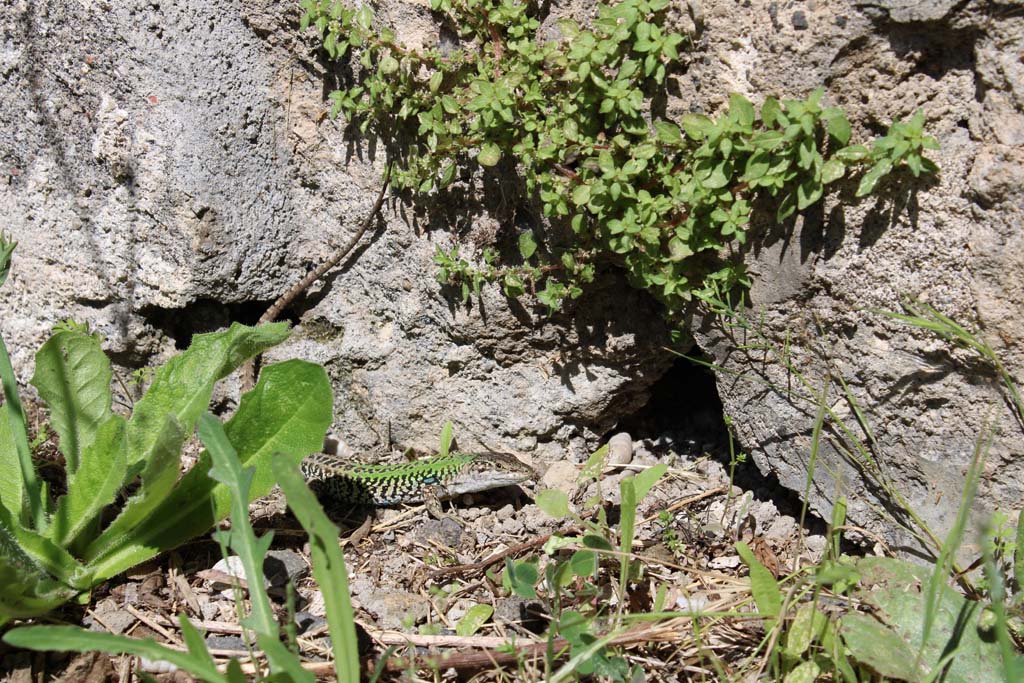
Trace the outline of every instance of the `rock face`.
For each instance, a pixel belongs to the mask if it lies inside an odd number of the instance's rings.
[[[252,322],[276,296],[345,241],[372,206],[384,165],[382,151],[326,117],[325,95],[335,76],[318,60],[312,35],[299,36],[297,8],[285,1],[185,0],[181,2],[18,0],[0,6],[0,203],[6,227],[20,243],[13,276],[0,292],[0,323],[23,379],[31,373],[31,354],[53,323],[70,316],[105,333],[109,352],[126,369],[158,361],[194,333],[216,329],[235,317]],[[1021,428],[1005,407],[994,375],[970,353],[872,311],[899,310],[903,297],[917,297],[979,332],[1017,378],[1024,381],[1024,231],[1022,227],[1024,116],[1024,17],[988,3],[879,0],[857,3],[715,1],[675,6],[670,13],[684,29],[700,30],[689,69],[677,77],[666,109],[672,118],[692,109],[715,112],[735,90],[758,102],[767,94],[798,98],[824,83],[829,101],[846,109],[861,140],[921,107],[943,148],[933,156],[943,169],[936,183],[904,181],[879,200],[855,201],[852,187],[842,187],[821,207],[784,226],[762,225],[746,254],[754,280],[749,317],[768,340],[788,348],[791,363],[861,437],[837,379],[841,375],[871,424],[875,462],[940,536],[951,523],[974,445],[989,423],[1001,427],[989,450],[978,510],[1018,505],[1023,481]],[[648,388],[673,361],[661,349],[668,339],[656,304],[611,273],[571,309],[552,318],[487,288],[466,307],[435,283],[434,248],[478,242],[534,219],[472,204],[428,214],[391,196],[369,240],[306,298],[294,337],[272,355],[306,357],[326,364],[337,388],[335,431],[356,449],[379,443],[388,431],[403,445],[429,448],[445,420],[453,420],[462,446],[491,445],[535,452],[540,459],[576,458],[647,398]],[[804,492],[816,405],[792,396],[793,374],[760,352],[742,351],[718,319],[706,315],[695,322],[696,341],[734,376],[721,375],[718,388],[744,448],[787,486]],[[827,516],[838,489],[851,498],[850,519],[900,544],[904,536],[871,509],[889,509],[879,489],[843,456],[839,429],[828,424],[809,492],[813,508]],[[438,38],[426,1],[386,0],[377,11],[405,43],[421,45]],[[590,4],[554,2],[554,12],[588,16]]]
[[[0,188],[5,227],[20,244],[12,277],[0,294],[1,325],[23,380],[31,374],[33,352],[54,323],[69,317],[89,322],[107,336],[106,347],[118,363],[130,368],[157,362],[196,332],[211,331],[237,318],[253,322],[269,303],[312,267],[323,261],[356,230],[374,202],[385,163],[378,147],[347,134],[342,123],[326,118],[325,90],[333,78],[316,59],[314,35],[299,36],[296,3],[195,0],[173,3],[29,1],[0,6],[3,41],[0,45],[0,156],[5,181]],[[456,231],[485,236],[499,229],[498,220],[480,207],[424,226],[411,207],[391,196],[371,237],[310,296],[296,333],[275,357],[303,356],[326,364],[336,386],[337,433],[356,449],[379,444],[389,433],[402,446],[432,448],[446,419],[454,421],[460,446],[501,445],[551,458],[578,457],[622,415],[644,404],[647,388],[671,362],[662,351],[667,333],[655,303],[611,273],[572,310],[553,318],[487,290],[467,306],[441,291],[432,259],[437,245],[450,246]],[[379,12],[409,44],[437,38],[427,6],[396,1]]]
[[[739,91],[798,93],[816,80],[825,83],[831,98],[868,132],[922,108],[943,149],[934,155],[942,170],[935,184],[906,182],[879,200],[855,201],[850,187],[790,225],[765,225],[746,256],[754,282],[746,315],[753,328],[744,334],[707,315],[694,330],[700,346],[734,375],[719,374],[719,391],[739,437],[762,471],[774,473],[784,485],[802,493],[809,486],[810,505],[827,519],[838,492],[850,497],[850,518],[908,553],[918,549],[892,522],[909,522],[878,482],[885,479],[942,539],[953,523],[975,446],[991,427],[998,430],[988,450],[976,511],[1018,510],[1024,481],[1024,428],[1010,410],[996,374],[973,353],[877,312],[902,312],[906,298],[925,302],[972,330],[996,351],[1018,382],[1024,380],[1024,183],[1021,151],[1024,124],[1024,17],[994,16],[977,3],[927,2],[874,2],[848,6],[839,3],[806,3],[808,30],[796,31],[778,9],[770,23],[741,17],[725,4],[707,5],[708,73],[694,77],[711,84],[719,76]],[[784,347],[791,365],[836,415],[827,416],[813,477],[808,476],[813,430],[819,403],[784,365]],[[844,394],[840,376],[865,416],[874,439],[873,445]],[[864,463],[838,421],[863,443],[874,465]],[[777,352],[737,349],[756,340],[771,344]]]

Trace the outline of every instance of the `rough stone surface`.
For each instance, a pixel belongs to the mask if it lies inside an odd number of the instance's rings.
[[[106,349],[129,368],[158,362],[195,332],[216,330],[237,317],[251,321],[312,266],[324,261],[360,223],[374,201],[384,161],[378,147],[347,135],[342,122],[326,119],[325,89],[334,81],[314,55],[312,33],[299,36],[297,5],[281,1],[191,0],[177,3],[21,1],[0,6],[4,34],[0,54],[0,153],[5,181],[0,187],[5,226],[20,243],[13,276],[0,294],[2,329],[23,380],[31,374],[32,353],[54,323],[68,317],[87,321],[106,336]],[[670,362],[660,350],[667,336],[656,306],[613,274],[574,308],[550,321],[542,309],[508,302],[492,289],[466,307],[441,290],[432,258],[437,246],[451,246],[455,233],[477,235],[498,230],[501,218],[474,204],[423,221],[417,209],[390,196],[378,226],[348,262],[309,294],[295,336],[269,359],[300,356],[325,363],[337,389],[335,431],[357,450],[381,443],[389,431],[401,446],[430,449],[446,419],[453,420],[462,449],[490,444],[534,452],[543,459],[577,458],[624,413],[643,405],[647,388]],[[410,44],[436,40],[437,29],[425,4],[395,0],[377,13]]]
[[[350,235],[373,203],[384,161],[379,146],[359,140],[325,116],[325,95],[337,77],[317,59],[312,34],[298,35],[296,5],[282,0],[185,0],[181,2],[16,0],[0,7],[0,211],[20,246],[12,275],[0,294],[0,324],[22,381],[32,374],[32,354],[54,323],[69,317],[91,323],[123,370],[159,362],[194,333],[218,329],[233,319],[255,320],[267,304]],[[1024,16],[977,0],[879,0],[851,3],[709,0],[675,5],[669,14],[682,30],[698,31],[689,67],[674,79],[665,115],[720,110],[733,90],[759,102],[766,93],[797,98],[824,83],[829,103],[845,107],[861,140],[921,108],[943,148],[934,154],[943,171],[935,184],[906,179],[880,199],[855,201],[853,185],[837,187],[823,206],[785,225],[759,224],[748,247],[753,320],[818,390],[829,386],[828,405],[851,424],[853,412],[836,389],[840,374],[868,418],[885,474],[940,536],[951,523],[973,447],[989,422],[999,423],[980,489],[979,509],[1018,507],[1024,477],[1020,425],[1009,415],[992,374],[969,353],[871,311],[898,310],[904,297],[917,297],[980,333],[1018,380],[1024,380],[1024,224],[1021,152],[1024,141]],[[532,219],[482,201],[429,212],[389,196],[382,218],[356,254],[296,307],[297,333],[268,359],[302,356],[326,364],[337,391],[335,433],[357,451],[382,442],[389,430],[399,445],[430,449],[444,420],[453,420],[461,447],[502,446],[546,460],[580,461],[599,438],[647,400],[649,388],[673,360],[661,350],[668,337],[655,304],[610,272],[573,308],[550,319],[527,303],[509,303],[491,287],[465,307],[437,285],[432,257],[437,246],[483,243],[498,230],[524,229]],[[803,492],[816,407],[786,394],[795,377],[706,317],[697,317],[695,334],[704,351],[733,374],[720,376],[719,390],[742,448],[785,486]],[[888,507],[881,492],[836,448],[843,434],[828,427],[809,491],[812,508],[827,518],[837,490],[850,497],[850,520],[900,545],[903,539],[871,509]],[[439,39],[427,5],[416,0],[378,2],[378,18],[414,46]],[[591,2],[552,2],[553,13],[590,17]]]
[[[933,156],[943,170],[934,185],[905,177],[898,188],[877,200],[854,201],[852,185],[833,193],[823,207],[783,226],[764,225],[746,255],[754,282],[748,318],[777,350],[788,345],[789,360],[817,393],[828,389],[826,403],[864,443],[868,441],[837,379],[842,377],[868,422],[877,445],[869,451],[891,483],[942,539],[953,522],[975,445],[991,423],[999,426],[981,479],[977,512],[1019,509],[1024,473],[1021,427],[1008,410],[994,374],[970,352],[875,312],[898,311],[907,296],[924,301],[971,329],[996,351],[1017,382],[1024,380],[1024,230],[1024,193],[1019,148],[1024,138],[1024,17],[1010,13],[997,19],[980,3],[896,1],[844,6],[840,3],[799,3],[808,12],[809,30],[798,33],[745,16],[723,2],[706,4],[709,63],[700,82],[723,81],[754,98],[762,91],[799,96],[817,81],[825,83],[830,101],[847,109],[860,137],[882,130],[888,122],[923,108],[928,128],[943,145]],[[705,316],[696,326],[697,343],[730,373],[719,375],[719,391],[743,449],[751,453],[760,469],[799,493],[807,486],[816,401],[807,402],[801,383],[771,354],[738,344],[752,340]],[[913,555],[919,548],[872,509],[902,518],[876,480],[842,450],[852,448],[832,418],[827,422],[810,487],[810,506],[828,520],[837,492],[850,497],[849,519]]]

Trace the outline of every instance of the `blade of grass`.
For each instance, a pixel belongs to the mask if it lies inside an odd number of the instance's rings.
[[[309,535],[314,575],[324,596],[329,630],[335,651],[335,671],[339,681],[359,681],[358,646],[354,622],[354,616],[349,595],[348,578],[343,554],[338,544],[339,530],[327,517],[296,467],[283,457],[275,457],[272,461],[272,469],[287,499],[288,505],[300,523]]]
[[[3,637],[4,642],[15,647],[43,651],[55,650],[81,652],[99,651],[111,654],[129,654],[145,658],[152,661],[165,661],[209,683],[229,683],[226,679],[206,657],[171,649],[157,643],[151,639],[138,639],[107,633],[93,632],[74,626],[32,626],[14,629]]]
[[[925,605],[922,630],[921,643],[916,659],[915,667],[920,667],[927,643],[931,634],[936,616],[940,598],[940,592],[955,564],[955,554],[961,545],[970,515],[971,506],[974,500],[984,461],[994,436],[994,429],[986,427],[977,440],[965,480],[963,493],[954,524],[941,549],[929,582],[925,587]]]
[[[209,476],[224,484],[231,491],[231,532],[217,532],[221,538],[225,538],[232,549],[240,557],[248,584],[251,613],[242,623],[255,632],[257,643],[266,655],[273,673],[287,673],[295,683],[314,683],[315,675],[303,669],[297,656],[286,648],[280,641],[280,629],[275,618],[263,581],[263,562],[273,538],[272,532],[257,539],[251,527],[247,502],[255,468],[243,469],[220,421],[209,412],[199,417],[198,428],[200,438],[210,454],[214,464],[209,471]]]

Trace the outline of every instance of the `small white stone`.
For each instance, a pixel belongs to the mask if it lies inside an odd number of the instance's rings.
[[[627,465],[631,463],[633,458],[633,444],[632,437],[627,433],[624,432],[613,435],[608,443],[609,452],[608,459],[608,465]]]

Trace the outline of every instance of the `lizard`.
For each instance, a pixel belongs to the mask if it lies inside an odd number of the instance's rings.
[[[306,457],[300,465],[300,470],[318,496],[329,501],[360,507],[385,507],[406,504],[425,504],[429,513],[437,518],[445,517],[439,502],[466,494],[486,491],[531,480],[539,481],[539,476],[533,468],[511,455],[486,451],[474,453],[450,453],[397,464],[368,464],[352,463],[336,455],[316,453]]]

